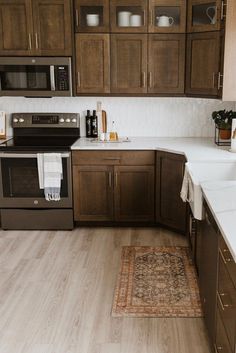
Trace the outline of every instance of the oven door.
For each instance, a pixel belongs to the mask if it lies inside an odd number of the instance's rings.
[[[37,161],[37,154],[25,153],[0,153],[0,208],[72,208],[71,158],[71,153],[62,153],[63,174],[63,178],[61,181],[61,201],[46,201],[43,190],[39,188],[39,183]]]

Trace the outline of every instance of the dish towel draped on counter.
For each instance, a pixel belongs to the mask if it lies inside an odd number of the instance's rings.
[[[183,202],[192,202],[193,200],[193,191],[191,181],[190,183],[188,172],[186,168],[185,169],[184,176],[181,190],[180,195],[181,198]]]
[[[38,172],[40,189],[44,189],[45,199],[48,201],[59,201],[60,199],[61,181],[63,176],[62,167],[62,158],[60,153],[38,153],[37,156]]]

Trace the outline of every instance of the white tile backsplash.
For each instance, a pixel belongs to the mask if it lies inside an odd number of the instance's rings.
[[[146,136],[169,137],[209,137],[214,135],[214,125],[211,118],[212,111],[223,109],[236,109],[236,104],[223,102],[219,100],[190,98],[135,98],[127,97],[123,98],[119,97],[82,97],[60,98],[34,98],[12,97],[0,97],[0,111],[6,111],[8,119],[8,134],[11,134],[9,117],[12,112],[73,112],[81,114],[81,135],[85,136],[85,121],[84,117],[87,109],[95,110],[97,101],[101,101],[103,110],[107,111],[108,121],[108,128],[114,119],[116,128],[120,136]]]

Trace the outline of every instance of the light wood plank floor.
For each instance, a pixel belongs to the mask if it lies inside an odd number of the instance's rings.
[[[112,318],[110,314],[113,298],[113,294],[120,262],[121,246],[128,245],[187,245],[184,237],[162,229],[106,228],[80,228],[71,232],[37,231],[0,231],[0,353],[191,353],[210,353],[202,319],[168,319]]]

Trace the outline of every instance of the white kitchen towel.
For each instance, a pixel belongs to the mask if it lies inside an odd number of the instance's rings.
[[[60,199],[61,180],[63,175],[62,172],[62,158],[60,153],[38,153],[37,156],[39,182],[40,189],[44,189],[45,199],[48,201],[59,201]]]
[[[180,196],[184,203],[185,202],[189,202],[193,201],[193,191],[191,183],[189,179],[189,177],[187,169],[185,168],[184,176],[182,184],[181,193],[180,191]]]

